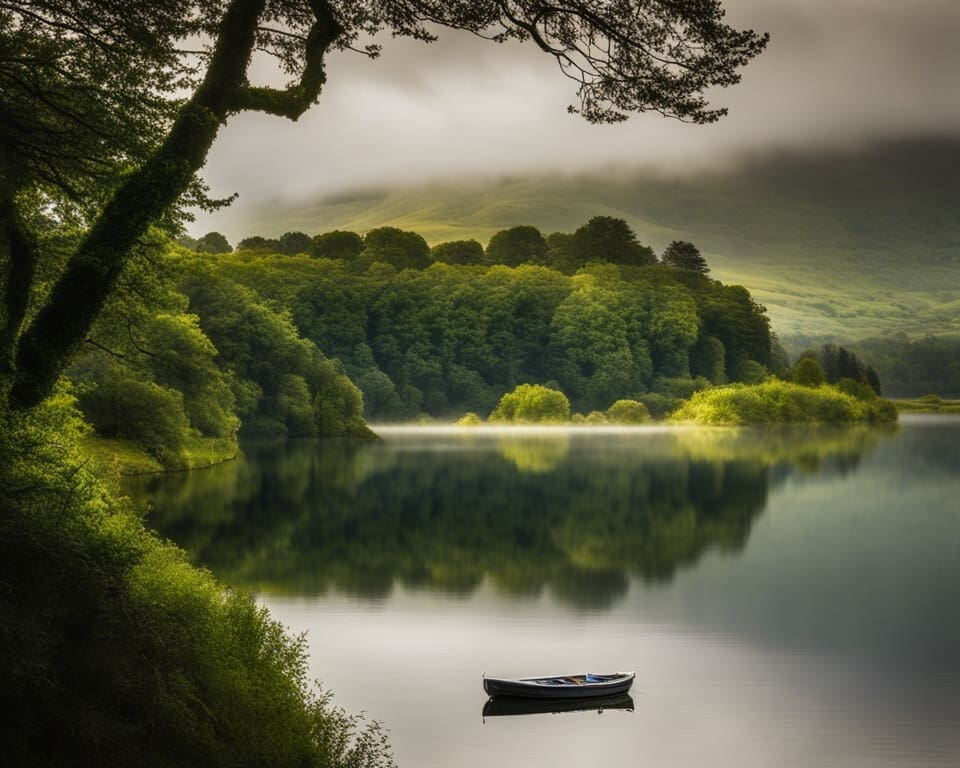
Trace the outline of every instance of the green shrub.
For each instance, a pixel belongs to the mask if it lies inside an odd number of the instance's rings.
[[[801,386],[812,387],[818,387],[826,383],[826,375],[823,369],[815,359],[808,357],[799,359],[794,369],[793,381]]]
[[[456,421],[457,426],[477,426],[482,423],[480,418],[476,413],[468,412]]]
[[[162,386],[150,380],[139,378],[124,369],[114,368],[105,373],[100,384],[84,388],[79,395],[79,403],[87,419],[100,436],[118,438],[138,443],[167,467],[180,466],[180,455],[191,434],[190,422],[185,411],[183,393]]]
[[[637,400],[643,404],[652,418],[660,420],[667,417],[683,403],[683,399],[654,392],[650,392],[637,397]]]
[[[841,391],[859,399],[869,401],[877,399],[878,395],[868,383],[861,381],[857,381],[848,377],[843,377],[834,386]]]
[[[864,421],[887,422],[896,420],[896,410],[892,403],[879,398],[864,400],[846,393],[835,387],[826,385],[814,388],[777,380],[771,380],[758,385],[739,384],[698,392],[671,415],[673,421],[715,425],[777,424],[794,423],[839,423]]]
[[[511,423],[564,423],[570,421],[570,405],[566,396],[561,392],[539,385],[521,384],[511,392],[504,395],[488,420],[492,422]]]
[[[605,412],[598,411],[590,411],[582,420],[583,423],[591,425],[602,425],[610,423]]]
[[[624,399],[616,401],[607,411],[606,414],[610,422],[629,425],[642,424],[650,421],[650,413],[644,404],[636,400]]]

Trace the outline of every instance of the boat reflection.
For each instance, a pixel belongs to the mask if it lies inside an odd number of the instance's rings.
[[[582,711],[595,711],[599,713],[611,709],[633,712],[635,703],[629,694],[620,694],[615,696],[574,699],[529,699],[510,697],[491,697],[483,704],[482,717],[526,715],[535,714],[555,714]]]

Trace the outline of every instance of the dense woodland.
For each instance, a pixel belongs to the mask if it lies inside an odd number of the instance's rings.
[[[558,392],[568,406],[553,415],[562,421],[588,416],[594,421],[665,417],[694,393],[727,383],[761,384],[771,373],[803,379],[803,365],[792,370],[770,330],[766,314],[743,287],[724,285],[708,276],[709,267],[692,243],[674,241],[659,260],[621,220],[598,216],[570,234],[543,235],[530,225],[498,232],[485,249],[475,241],[445,242],[430,248],[418,234],[384,226],[361,235],[337,231],[311,237],[293,232],[273,242],[251,237],[237,253],[216,232],[192,243],[199,252],[158,240],[150,255],[125,273],[121,289],[101,316],[68,374],[83,413],[101,437],[118,438],[141,447],[165,467],[188,466],[203,454],[196,439],[206,440],[208,459],[235,451],[237,435],[366,435],[364,421],[407,421],[429,418],[453,419],[467,413],[498,419],[504,395],[531,383]],[[821,372],[801,385],[847,382],[849,391],[871,397],[881,389],[877,373],[842,346],[827,345],[801,355]],[[817,409],[802,390],[803,406],[724,417],[728,420],[778,421],[827,420],[858,420],[855,402],[840,410]]]
[[[241,251],[200,258],[207,270],[255,291],[263,302],[289,313],[298,331],[341,366],[363,392],[366,418],[374,420],[410,420],[422,415],[447,418],[471,410],[487,416],[504,393],[523,383],[547,384],[566,393],[575,411],[603,410],[622,397],[646,399],[652,411],[661,415],[670,403],[700,388],[730,381],[761,381],[774,366],[783,366],[764,311],[741,286],[726,286],[708,277],[708,266],[691,243],[674,243],[659,260],[621,220],[598,216],[570,234],[543,235],[531,226],[518,226],[496,234],[485,249],[475,241],[444,242],[431,248],[418,234],[388,227],[372,230],[363,237],[351,232],[326,233],[312,238],[292,233],[272,243],[261,238],[249,238]],[[300,254],[270,252],[288,242],[297,242]],[[205,328],[203,304],[195,308]]]

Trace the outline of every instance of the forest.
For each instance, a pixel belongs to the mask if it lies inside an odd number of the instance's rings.
[[[355,233],[335,232],[304,239],[306,254],[272,253],[262,246],[200,259],[219,275],[257,292],[260,299],[289,313],[298,331],[339,364],[363,393],[366,418],[376,421],[413,420],[422,415],[450,419],[470,410],[487,415],[504,393],[523,383],[547,384],[566,393],[575,412],[603,411],[619,398],[648,398],[655,411],[663,412],[656,399],[685,397],[697,389],[730,381],[760,381],[775,364],[775,345],[765,313],[743,287],[723,285],[707,276],[709,268],[693,244],[677,242],[659,260],[650,248],[642,246],[624,220],[596,216],[571,234],[555,233],[545,237],[532,226],[519,226],[494,234],[485,250],[477,241],[442,242],[431,249],[420,235],[388,227],[371,230],[362,238]],[[695,257],[685,262],[674,254],[685,249]]]
[[[143,450],[142,469],[198,466],[236,453],[238,435],[301,436],[369,435],[365,422],[455,420],[466,414],[497,418],[502,397],[526,385],[558,392],[569,403],[560,420],[633,421],[667,417],[694,393],[729,383],[762,384],[772,372],[788,380],[795,376],[762,308],[742,286],[727,286],[709,277],[709,267],[694,244],[675,240],[659,259],[622,220],[597,216],[574,231],[543,236],[534,226],[518,226],[496,233],[486,248],[475,241],[446,242],[430,248],[419,234],[386,226],[364,234],[336,231],[312,237],[294,232],[278,239],[248,238],[235,253],[216,232],[188,244],[199,251],[158,239],[152,258],[129,270],[66,374],[83,414],[100,437],[120,443],[99,443],[100,450]],[[803,354],[823,369],[823,378],[801,383],[859,382],[878,394],[881,385],[874,371],[843,347],[827,346]],[[810,393],[799,391],[793,406],[743,418],[751,421],[856,420],[862,417],[847,405],[839,412],[813,405]]]

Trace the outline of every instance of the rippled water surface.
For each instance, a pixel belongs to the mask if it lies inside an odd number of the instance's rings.
[[[320,441],[249,445],[242,459],[211,470],[132,483],[130,493],[152,501],[151,522],[230,584],[258,591],[274,615],[296,632],[308,631],[313,674],[336,693],[337,702],[385,723],[400,766],[580,766],[610,763],[651,766],[868,766],[960,766],[960,418],[907,417],[896,431],[806,429],[781,431],[667,429],[479,431],[383,428],[377,443]],[[483,717],[482,674],[509,675],[636,670],[631,708]]]

